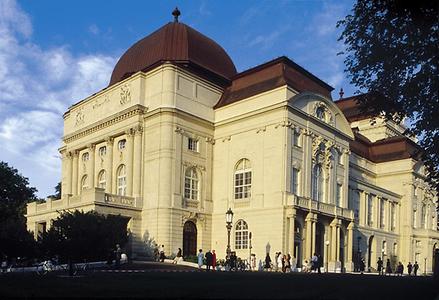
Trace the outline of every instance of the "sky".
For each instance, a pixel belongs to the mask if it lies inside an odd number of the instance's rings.
[[[63,114],[68,107],[107,86],[113,69],[118,59],[132,44],[174,19],[171,14],[176,5],[181,12],[180,21],[190,26],[214,40],[228,52],[239,72],[285,55],[333,87],[333,99],[339,99],[338,92],[343,87],[346,96],[353,95],[356,90],[350,83],[344,71],[343,55],[336,55],[344,49],[342,42],[337,41],[341,31],[336,26],[336,22],[344,18],[353,7],[353,0],[329,1],[318,0],[288,1],[236,1],[176,0],[172,1],[94,0],[46,0],[30,1],[0,0],[0,160],[19,170],[38,191],[37,195],[42,198],[54,193],[54,188],[61,179],[61,161],[58,149],[61,145],[63,126]]]

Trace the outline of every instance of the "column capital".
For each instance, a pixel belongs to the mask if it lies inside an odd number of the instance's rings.
[[[77,150],[72,150],[71,152],[73,156],[73,158],[78,158],[79,156],[79,152],[81,151]]]
[[[143,132],[143,126],[139,124],[140,125],[135,126],[133,129],[135,135],[141,135]]]
[[[105,142],[107,143],[107,146],[113,146],[114,138],[112,136],[108,136],[105,138]]]
[[[96,147],[96,144],[92,143],[91,143],[87,145],[87,149],[90,151],[94,151]]]
[[[309,212],[306,217],[305,220],[306,221],[317,222],[317,217],[315,213]]]
[[[341,219],[335,218],[334,218],[330,224],[331,227],[340,227],[342,223]]]
[[[347,228],[349,230],[353,230],[355,227],[355,223],[351,221],[348,225]]]
[[[287,218],[295,218],[296,216],[296,209],[292,208],[288,208],[286,211],[286,214]]]

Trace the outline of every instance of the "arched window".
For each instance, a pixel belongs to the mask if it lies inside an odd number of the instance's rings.
[[[126,178],[126,169],[125,165],[120,165],[117,171],[117,194],[123,196],[127,195],[126,194],[127,181]]]
[[[394,256],[398,256],[398,247],[397,243],[394,243],[393,246],[393,254]]]
[[[241,159],[238,163],[235,169],[234,178],[234,199],[241,199],[250,198],[251,196],[252,171],[250,161],[246,159]]]
[[[323,173],[322,168],[320,164],[315,164],[312,170],[312,198],[317,201],[322,201],[323,199],[323,182],[324,184]]]
[[[98,187],[104,189],[106,188],[106,175],[105,170],[101,170],[98,175]]]
[[[387,255],[387,245],[386,241],[383,241],[382,244],[382,251],[384,255]]]
[[[184,196],[186,199],[197,200],[198,200],[199,182],[198,175],[195,168],[188,168],[185,173],[185,181]]]
[[[248,224],[243,220],[238,220],[238,221],[235,226],[235,249],[248,249],[248,237],[249,239]]]
[[[81,191],[82,191],[88,188],[88,176],[86,175],[84,175],[81,180]]]
[[[123,139],[119,141],[118,144],[118,149],[121,151],[125,149],[126,145],[126,139]]]

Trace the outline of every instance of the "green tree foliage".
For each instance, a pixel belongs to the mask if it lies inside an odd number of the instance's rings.
[[[29,187],[28,179],[19,174],[17,170],[11,167],[6,162],[0,162],[0,256],[16,257],[31,256],[34,254],[34,246],[33,235],[27,231],[24,215],[27,203],[37,199],[35,194],[37,190],[33,187]]]
[[[55,191],[55,194],[47,196],[47,198],[61,199],[61,182],[57,182],[59,183],[54,187]]]
[[[369,92],[359,99],[363,110],[372,111],[377,115],[384,112],[387,119],[392,119],[399,123],[407,116],[411,123],[408,133],[415,134],[419,139],[419,143],[424,150],[423,157],[429,172],[429,178],[434,187],[439,188],[439,97],[439,25],[438,10],[439,6],[436,0],[420,0],[414,1],[392,0],[358,0],[350,14],[336,24],[343,29],[340,39],[346,45],[345,58],[346,70],[353,84],[358,88],[358,92]]]
[[[75,261],[107,259],[109,251],[119,244],[123,247],[126,243],[128,239],[127,225],[128,219],[122,216],[108,215],[101,215],[94,211],[84,212],[75,210],[74,212],[64,212],[58,218],[54,220],[49,230],[41,235],[38,242],[38,247],[44,256],[53,257],[58,254],[63,261],[71,260]]]

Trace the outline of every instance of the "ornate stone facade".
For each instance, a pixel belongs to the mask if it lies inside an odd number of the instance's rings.
[[[377,258],[382,256],[407,263],[417,260],[422,269],[431,270],[433,248],[438,247],[436,196],[425,182],[426,175],[420,161],[411,156],[373,161],[360,151],[350,149],[360,136],[373,142],[378,137],[391,140],[393,135],[403,136],[396,125],[379,122],[378,129],[364,121],[349,122],[337,103],[330,99],[330,87],[286,58],[281,58],[242,73],[227,84],[172,62],[164,62],[144,72],[140,71],[71,106],[64,116],[64,134],[62,148],[62,198],[40,204],[30,203],[27,208],[27,226],[37,234],[40,223],[48,223],[63,209],[95,210],[102,213],[119,214],[130,218],[132,256],[142,256],[145,235],[164,245],[168,254],[182,247],[186,255],[198,248],[215,249],[219,257],[225,255],[227,236],[224,217],[228,207],[234,211],[231,248],[241,257],[249,257],[249,233],[252,232],[251,251],[261,260],[267,252],[281,251],[296,257],[298,267],[314,253],[321,254],[330,271],[352,270],[360,255],[371,269],[375,268]],[[276,72],[283,69],[281,84],[267,85],[264,77]]]

